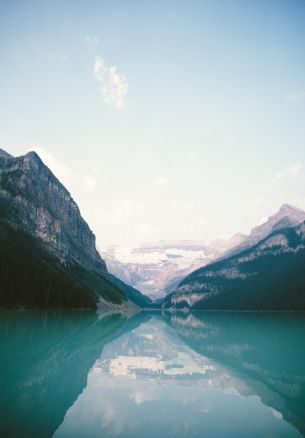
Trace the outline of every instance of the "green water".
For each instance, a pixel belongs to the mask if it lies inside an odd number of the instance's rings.
[[[0,317],[0,437],[128,437],[132,438],[167,437],[295,437],[305,435],[305,314],[196,312],[192,314],[148,313],[144,312],[129,318],[118,315],[102,318],[91,312],[42,313],[36,312],[1,312]]]

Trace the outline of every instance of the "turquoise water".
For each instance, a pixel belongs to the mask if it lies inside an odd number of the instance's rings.
[[[91,312],[42,313],[36,312],[1,312],[0,317],[0,410],[0,435],[4,437],[140,437],[296,437],[305,435],[305,315],[299,314],[197,312],[192,314],[148,313],[144,312],[129,318],[117,315],[102,318]]]

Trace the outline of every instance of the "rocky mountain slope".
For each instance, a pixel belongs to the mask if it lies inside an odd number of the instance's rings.
[[[94,307],[98,304],[119,306],[126,305],[128,300],[124,290],[114,282],[108,272],[105,263],[96,248],[94,235],[80,213],[79,209],[70,194],[43,162],[35,152],[30,152],[23,156],[14,158],[4,151],[0,149],[0,237],[1,241],[0,254],[0,307]]]
[[[173,293],[166,297],[163,303],[164,308],[220,309],[233,310],[305,310],[305,221],[295,227],[277,229],[281,224],[274,224],[275,231],[252,246],[233,255],[209,265],[194,272],[184,279],[174,291]]]
[[[230,254],[236,253],[257,243],[261,240],[268,236],[271,232],[284,228],[289,227],[293,227],[305,221],[305,211],[296,207],[292,206],[288,204],[283,204],[277,212],[269,217],[266,221],[252,229],[249,235],[242,235],[241,241],[224,252],[225,257]]]
[[[153,299],[160,299],[172,292],[187,275],[196,270],[221,259],[237,253],[244,249],[248,248],[267,236],[272,232],[287,227],[295,226],[305,220],[305,211],[284,203],[280,210],[271,216],[263,223],[253,228],[249,235],[237,233],[229,239],[219,239],[209,242],[188,240],[166,241],[145,244],[132,248],[125,248],[113,247],[103,252],[109,271],[126,283],[136,288]]]
[[[105,259],[110,272],[128,284],[139,290],[153,299],[157,299],[163,297],[175,288],[184,277],[194,270],[205,265],[214,260],[220,252],[216,249],[210,249],[203,241],[162,241],[150,244],[144,244],[138,247],[132,248],[125,248],[113,247],[102,253]]]
[[[82,217],[78,207],[69,193],[42,161],[35,152],[30,152],[23,156],[15,158],[2,153],[2,159],[0,154],[1,184],[0,191],[1,199],[9,205],[13,210],[18,211],[18,216],[27,230],[46,244],[51,252],[57,257],[64,260],[68,257],[80,263],[86,267],[94,268],[97,272],[103,273],[107,272],[105,263],[95,247],[95,237],[87,224]]]

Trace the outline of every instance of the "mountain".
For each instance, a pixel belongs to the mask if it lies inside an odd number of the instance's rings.
[[[288,204],[284,204],[280,207],[279,211],[269,217],[266,221],[252,229],[249,235],[242,235],[240,242],[236,242],[236,244],[231,246],[223,255],[226,256],[230,254],[236,253],[257,243],[266,237],[274,231],[289,227],[293,227],[305,221],[305,211],[296,207],[292,206]]]
[[[135,303],[139,306],[143,308],[150,308],[154,307],[153,302],[148,296],[144,295],[139,291],[121,280],[113,275],[110,274],[110,277],[113,283],[117,285],[124,293],[129,300]]]
[[[269,235],[250,247],[226,258],[213,263],[194,272],[184,279],[174,291],[173,293],[166,297],[162,305],[165,308],[219,309],[234,310],[305,310],[305,221],[296,226],[273,231]]]
[[[121,248],[114,246],[103,252],[109,271],[118,278],[155,300],[163,298],[176,288],[182,280],[192,272],[218,260],[237,253],[242,250],[250,247],[269,235],[273,231],[279,230],[283,228],[295,226],[305,220],[305,211],[284,203],[277,213],[269,217],[266,222],[253,228],[249,236],[238,232],[229,239],[219,239],[209,242],[192,240],[162,241],[143,244],[137,247],[129,248]]]
[[[9,157],[4,157],[0,163],[1,175],[1,199],[17,212],[20,219],[27,230],[47,245],[51,253],[63,261],[68,257],[83,265],[102,274],[107,272],[105,263],[96,249],[95,244],[95,237],[82,217],[78,207],[72,198],[70,194],[46,166],[35,152],[30,152],[25,155],[17,158]]]
[[[183,240],[179,241],[162,241],[154,243],[149,243],[133,248],[126,248],[112,247],[103,252],[109,271],[118,278],[155,300],[163,297],[175,288],[184,277],[196,269],[203,266],[217,258],[221,252],[215,247],[210,249],[206,243],[201,241]]]
[[[216,255],[217,253],[218,257],[226,253],[236,247],[237,247],[243,243],[247,237],[245,234],[239,233],[235,233],[231,238],[227,239],[217,239],[209,243],[209,249],[213,251]]]
[[[122,288],[115,283],[107,270],[105,262],[101,257],[95,246],[95,237],[88,225],[81,216],[79,209],[70,194],[35,152],[30,152],[23,156],[15,157],[0,149],[0,237],[1,241],[0,254],[0,307],[16,308],[69,308],[92,307],[98,305],[127,307],[129,302]]]

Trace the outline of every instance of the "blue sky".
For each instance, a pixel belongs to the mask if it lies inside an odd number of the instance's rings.
[[[247,231],[286,202],[305,208],[305,1],[294,0],[234,1],[151,1],[119,1],[0,1],[0,146],[16,156],[34,148],[70,190],[97,237],[100,247],[110,244],[168,239],[211,239],[230,235],[237,231]]]

